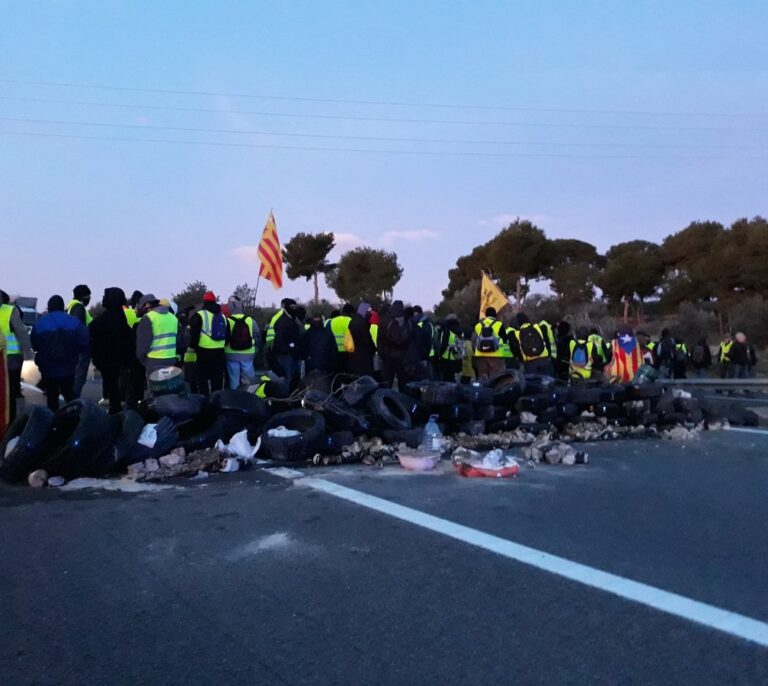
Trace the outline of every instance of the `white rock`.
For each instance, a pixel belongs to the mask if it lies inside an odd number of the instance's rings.
[[[173,453],[170,453],[159,458],[159,464],[163,467],[168,468],[172,468],[184,463],[184,456]]]
[[[144,461],[144,470],[147,472],[154,472],[159,470],[160,466],[157,459],[151,458]]]
[[[42,469],[39,469],[32,472],[28,475],[28,483],[31,487],[36,488],[44,487],[46,484],[48,479],[48,475],[46,471]]]
[[[169,452],[172,454],[181,456],[183,458],[187,457],[186,456],[186,451],[184,447],[176,447],[178,448],[174,448]]]
[[[47,482],[48,486],[55,487],[60,487],[64,485],[66,481],[63,477],[57,476],[50,476]]]
[[[128,466],[127,471],[128,475],[137,476],[145,473],[144,462],[138,462]]]

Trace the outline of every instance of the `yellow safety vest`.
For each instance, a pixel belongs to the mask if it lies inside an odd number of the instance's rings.
[[[127,322],[130,328],[132,328],[139,322],[139,318],[134,309],[124,305],[123,310]]]
[[[254,355],[256,351],[255,342],[253,339],[253,322],[252,318],[243,314],[230,315],[227,321],[229,328],[230,334],[232,333],[236,320],[245,319],[245,322],[252,337],[253,345],[247,349],[241,350],[234,350],[227,344],[225,347],[225,352],[233,354],[242,354],[246,355],[249,354]]]
[[[448,339],[447,346],[445,350],[441,355],[441,359],[452,361],[454,361],[458,359],[452,347],[456,345],[459,340],[458,336],[454,332],[450,331],[448,335]]]
[[[461,376],[471,379],[475,379],[475,371],[472,363],[474,351],[471,340],[464,340],[465,351],[465,355],[462,361]]]
[[[370,324],[370,334],[375,346],[378,347],[378,340],[377,342],[378,337],[379,325],[377,324]]]
[[[150,311],[146,315],[150,320],[152,332],[152,341],[147,357],[152,359],[165,360],[177,359],[176,350],[177,345],[178,321],[176,317],[169,312],[165,313],[161,313]]]
[[[548,343],[553,356],[555,355],[556,347],[556,340],[553,327],[545,320],[539,322],[540,328],[545,335],[545,339]]]
[[[84,304],[78,300],[74,299],[67,305],[66,312],[71,315],[71,310],[77,305],[82,305],[85,311],[85,326],[89,325],[93,319]]]
[[[604,344],[603,337],[598,334],[590,334],[587,340],[595,347],[597,351],[597,355],[604,363],[607,362],[607,358]],[[649,349],[653,350],[653,346]]]
[[[328,323],[336,341],[337,348],[339,352],[345,352],[344,343],[345,334],[349,327],[351,321],[351,317],[341,315],[331,319]]]
[[[476,334],[479,338],[482,328],[490,325],[493,333],[499,341],[499,349],[493,352],[479,352],[476,348],[473,352],[475,357],[502,357],[502,341],[500,333],[501,333],[502,322],[491,318],[485,318],[477,323],[474,330]]]
[[[534,324],[526,323],[521,326],[520,329],[514,330],[518,343],[522,357],[524,362],[540,359],[544,359],[550,356],[549,350],[547,346],[547,340],[546,335],[542,330],[540,324]],[[535,357],[530,357],[525,354],[520,345],[521,332],[527,327],[531,327],[536,330],[541,337],[544,345],[542,353]]]
[[[274,315],[267,326],[266,331],[266,336],[265,340],[267,349],[273,347],[275,336],[275,326],[280,317],[284,314],[284,310],[281,309]]]
[[[197,362],[197,354],[195,350],[189,347],[185,352],[183,358],[184,363],[190,364]]]
[[[435,356],[434,341],[434,328],[432,324],[427,320],[422,320],[417,323],[417,328],[424,328],[425,324],[429,325],[430,339],[430,348],[429,357],[432,358]]]
[[[509,338],[515,334],[514,328],[510,326],[505,329],[507,336],[508,341],[502,341],[500,350],[503,358],[509,359],[513,358],[513,354],[509,342]]]
[[[216,316],[212,312],[203,309],[199,311],[202,321],[202,326],[200,335],[199,346],[200,348],[212,350],[219,349],[223,349],[225,346],[225,341],[223,340],[216,341],[211,338],[213,317]]]
[[[726,342],[721,342],[719,348],[719,362],[724,363],[730,362],[730,352],[733,344],[733,340]]]
[[[593,348],[594,349],[593,343],[589,341],[578,340],[571,340],[569,345],[570,347],[570,360],[569,369],[571,378],[578,379],[587,379],[591,378],[592,372]],[[577,345],[586,345],[587,362],[584,367],[573,365],[573,353]]]
[[[16,336],[12,331],[10,324],[11,316],[13,312],[14,306],[9,304],[0,305],[0,332],[5,337],[7,346],[6,351],[7,356],[21,354],[19,341]]]

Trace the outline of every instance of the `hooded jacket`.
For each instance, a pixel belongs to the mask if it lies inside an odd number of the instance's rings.
[[[366,315],[371,307],[362,305],[350,321],[349,331],[354,343],[354,352],[350,353],[347,360],[347,369],[348,373],[359,376],[374,374],[373,360],[376,350],[370,331],[370,323]],[[365,311],[365,316],[360,312]]]
[[[89,327],[91,339],[91,354],[94,365],[99,369],[128,367],[132,364],[135,345],[135,333],[128,324],[123,308],[125,304],[125,295],[121,288],[107,288],[104,293],[102,304],[104,311],[92,321]]]
[[[334,335],[328,327],[324,326],[321,320],[317,321],[311,320],[309,328],[301,335],[299,344],[300,356],[305,362],[305,373],[316,370],[328,374],[336,368],[338,349]]]
[[[89,346],[89,336],[87,328],[76,318],[61,310],[54,310],[38,319],[33,328],[31,336],[32,346],[36,352],[35,361],[43,377],[54,378],[65,378],[74,376],[80,354],[88,352]]]

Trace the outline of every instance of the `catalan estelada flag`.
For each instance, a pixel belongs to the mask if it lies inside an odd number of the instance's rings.
[[[276,289],[282,288],[283,273],[282,252],[274,217],[271,211],[263,232],[262,236],[258,249],[258,257],[261,264],[259,272],[259,276],[271,282]]]
[[[634,377],[638,369],[643,362],[642,351],[634,335],[626,331],[620,331],[612,343],[612,359],[607,368],[606,373],[618,381],[624,383],[629,383]]]

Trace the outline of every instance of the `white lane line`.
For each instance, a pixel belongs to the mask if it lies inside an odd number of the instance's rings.
[[[614,595],[749,641],[768,648],[768,624],[752,618],[720,608],[560,557],[477,530],[374,496],[320,478],[306,477],[297,479],[300,484],[415,525],[545,571]],[[300,472],[289,470],[268,470],[282,478],[295,479],[302,476]]]
[[[751,428],[743,427],[729,427],[726,431],[736,432],[756,434],[761,435],[768,436],[768,430],[764,429]]]

